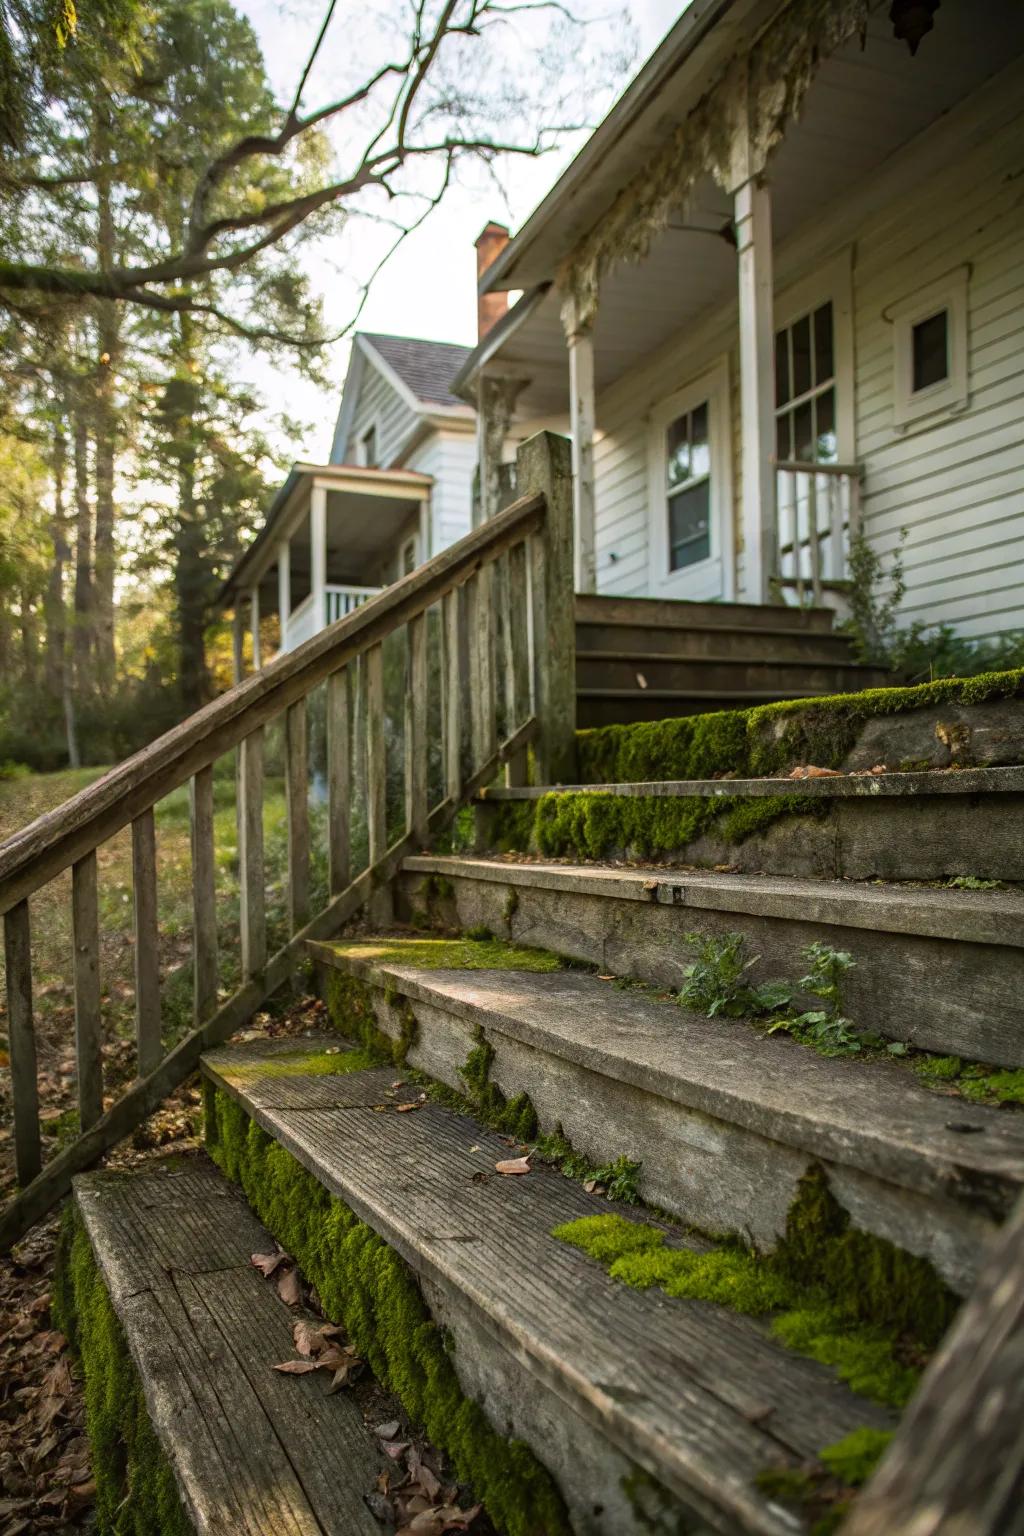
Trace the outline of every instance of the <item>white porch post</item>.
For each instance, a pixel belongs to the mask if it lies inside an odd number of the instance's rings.
[[[776,526],[776,486],[775,467],[773,275],[770,192],[757,176],[751,176],[734,190],[735,225],[738,255],[740,392],[741,402],[742,524],[744,532],[745,584],[747,601],[764,604],[772,598],[771,579],[775,572]]]
[[[290,616],[291,590],[290,567],[290,539],[284,538],[278,546],[278,599],[280,630],[280,639],[279,652],[283,654],[286,649],[286,632]]]
[[[314,620],[314,634],[325,628],[326,618],[325,590],[326,586],[326,489],[315,485],[311,491],[310,508],[311,575],[312,604]]]
[[[580,322],[577,305],[570,299],[564,313],[569,358],[575,577],[576,592],[591,593],[596,592],[596,508],[593,439],[595,427],[594,351],[591,325]]]
[[[249,597],[250,603],[250,618],[254,671],[258,671],[262,667],[260,640],[260,613],[259,590],[255,585],[250,591]]]
[[[236,594],[235,603],[232,618],[232,660],[233,682],[237,684],[242,681],[244,673],[243,622],[241,594]]]

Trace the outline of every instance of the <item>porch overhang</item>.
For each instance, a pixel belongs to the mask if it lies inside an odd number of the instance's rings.
[[[231,608],[241,596],[259,590],[261,612],[275,612],[279,604],[276,568],[283,541],[290,541],[290,577],[295,584],[308,586],[312,565],[309,514],[314,492],[324,492],[326,533],[326,581],[332,584],[362,586],[371,584],[368,576],[386,555],[404,526],[430,498],[434,477],[416,471],[296,463],[276,493],[259,534],[236,563],[219,592],[218,607]]]

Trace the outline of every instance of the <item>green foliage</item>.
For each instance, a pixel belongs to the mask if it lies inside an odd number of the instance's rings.
[[[765,1468],[756,1478],[757,1486],[769,1496],[797,1508],[806,1519],[812,1521],[811,1536],[829,1536],[839,1531],[851,1505],[848,1497],[836,1497],[833,1479],[846,1490],[857,1489],[868,1480],[892,1439],[892,1432],[863,1427],[852,1432],[841,1440],[818,1451],[819,1466]]]
[[[772,1012],[790,1002],[793,990],[781,981],[752,986],[746,975],[761,957],[743,958],[745,940],[741,934],[733,933],[719,937],[690,932],[685,935],[685,942],[696,951],[696,959],[685,968],[686,979],[678,996],[682,1003],[711,1017],[758,1017]]]
[[[98,1530],[124,1536],[190,1536],[194,1528],[182,1508],[173,1474],[153,1429],[141,1385],[85,1231],[69,1204],[63,1216],[52,1305],[54,1324],[67,1335],[83,1373],[87,1433],[96,1491],[96,1513]]]
[[[591,1186],[604,1193],[609,1200],[632,1205],[640,1203],[639,1185],[642,1163],[621,1155],[613,1161],[600,1165],[592,1164],[585,1156],[574,1149],[559,1124],[555,1130],[537,1139],[533,1151],[543,1161],[556,1165],[564,1175]]]
[[[965,1061],[955,1056],[926,1056],[914,1063],[916,1071],[928,1083],[954,1088],[965,1098],[974,1102],[1007,1105],[1024,1105],[1024,1069],[1000,1070],[982,1063]]]
[[[475,1035],[475,1043],[459,1073],[466,1087],[465,1101],[458,1107],[471,1113],[490,1127],[521,1142],[529,1141],[537,1132],[537,1117],[528,1094],[521,1093],[508,1100],[499,1086],[490,1079],[495,1054],[482,1029],[478,1028]]]
[[[871,1477],[893,1438],[892,1432],[868,1427],[862,1427],[851,1432],[839,1441],[821,1449],[818,1454],[822,1464],[839,1480],[852,1487],[862,1487]]]
[[[327,1316],[343,1321],[353,1343],[379,1380],[399,1397],[409,1416],[451,1459],[459,1479],[470,1482],[498,1529],[510,1536],[570,1536],[568,1518],[556,1485],[525,1444],[497,1434],[477,1404],[463,1395],[440,1329],[432,1320],[413,1275],[400,1256],[247,1116],[241,1105],[206,1084],[208,1148],[227,1176],[240,1183],[255,1211],[280,1244],[293,1255],[318,1294]]]
[[[334,945],[337,952],[382,967],[393,965],[419,969],[514,970],[541,973],[557,971],[563,965],[560,957],[543,950],[516,945],[493,937],[487,929],[487,939],[460,938],[454,939],[426,937],[347,941]]]

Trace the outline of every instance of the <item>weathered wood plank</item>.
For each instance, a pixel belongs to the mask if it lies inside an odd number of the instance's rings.
[[[158,1066],[162,1053],[156,848],[154,815],[150,808],[132,822],[132,858],[133,880],[136,1011],[137,1068],[139,1078],[146,1076]]]
[[[288,841],[288,878],[290,931],[294,933],[304,926],[309,916],[310,847],[308,805],[307,701],[303,700],[289,706],[285,719],[285,752]]]
[[[248,981],[264,969],[267,955],[263,820],[263,727],[244,739],[240,748],[239,786],[241,807],[239,860],[240,882],[240,932],[243,975]]]
[[[13,1100],[15,1166],[18,1185],[27,1186],[39,1175],[41,1167],[41,1148],[32,989],[30,917],[27,899],[6,914],[4,928],[9,1050]]]
[[[351,864],[351,785],[349,668],[341,668],[327,678],[327,766],[329,893],[333,897],[349,884]]]
[[[375,864],[386,850],[386,801],[387,769],[384,703],[383,645],[376,645],[367,652],[364,660],[366,681],[366,712],[367,816],[370,865]]]
[[[447,796],[452,800],[457,800],[461,794],[462,776],[463,698],[462,686],[463,589],[455,587],[444,595],[442,611],[443,627],[444,685],[443,698],[445,783]]]
[[[218,985],[218,937],[216,907],[216,875],[215,868],[213,768],[209,766],[199,770],[190,783],[190,807],[193,915],[193,1008],[195,1024],[201,1024],[216,1011]]]
[[[426,837],[428,810],[428,740],[427,723],[428,689],[427,617],[423,613],[410,621],[408,627],[408,667],[405,722],[405,784],[406,830],[421,843]]]
[[[879,1469],[841,1528],[842,1536],[1020,1536],[1024,1529],[1024,1196],[1001,1232],[970,1296],[932,1362]]]
[[[71,1177],[89,1167],[144,1119],[167,1095],[196,1069],[203,1052],[227,1038],[250,1019],[267,997],[286,981],[306,957],[306,941],[329,938],[365,904],[376,886],[393,878],[405,857],[417,851],[408,836],[389,848],[375,870],[364,870],[268,962],[263,973],[251,979],[218,1009],[216,1015],[177,1044],[149,1077],[136,1084],[104,1113],[96,1125],[56,1156],[0,1214],[0,1252],[5,1252],[71,1188]],[[536,738],[537,724],[533,717],[524,722],[510,743],[466,782],[465,793],[470,796],[493,777],[509,753],[518,750]],[[429,831],[432,837],[450,827],[462,802],[447,799],[430,812]]]
[[[72,938],[77,1087],[80,1127],[87,1130],[103,1113],[101,985],[99,967],[99,941],[97,859],[94,853],[75,864],[72,871]]]
[[[281,656],[57,808],[24,827],[0,848],[0,912],[5,911],[125,826],[146,809],[293,703],[333,672],[440,599],[448,589],[475,568],[482,550],[494,555],[539,525],[544,514],[542,497],[532,494],[520,498],[510,507],[294,651]]]
[[[575,770],[575,647],[573,527],[570,446],[565,439],[544,431],[522,443],[517,456],[518,484],[528,493],[543,494],[546,508],[543,533],[531,536],[531,585],[533,606],[534,706],[542,732],[536,750],[540,782],[554,784],[571,780]]]
[[[507,564],[507,604],[508,626],[505,653],[505,690],[507,734],[511,735],[521,718],[529,712],[529,667],[531,616],[528,574],[527,548],[524,542],[510,548],[505,557]],[[510,787],[526,784],[528,777],[528,755],[524,750],[506,764],[505,783]]]
[[[497,740],[496,699],[494,683],[493,586],[493,567],[486,563],[467,584],[469,660],[470,668],[469,682],[471,717],[472,762],[474,767],[493,754]]]

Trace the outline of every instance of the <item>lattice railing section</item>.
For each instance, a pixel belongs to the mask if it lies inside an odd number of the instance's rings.
[[[402,858],[450,826],[459,810],[504,767],[509,783],[525,783],[528,750],[533,752],[542,783],[572,779],[575,720],[571,497],[567,442],[543,433],[519,449],[519,500],[467,537],[302,645],[243,682],[0,847],[0,911],[3,915],[18,1194],[0,1217],[0,1246],[8,1246],[69,1189],[71,1177],[126,1135],[195,1069],[202,1051],[234,1032],[290,977],[302,959],[305,939],[329,937],[396,873]],[[53,881],[68,883],[73,955],[74,1035],[79,1123],[76,1139],[43,1164],[36,1063],[31,898]],[[130,834],[134,923],[135,1080],[112,1099],[104,1077],[104,1012],[98,868],[106,843]],[[191,839],[191,1019],[176,1040],[167,1024],[167,975],[161,973],[157,818],[162,801],[187,793]],[[267,805],[268,766],[280,773],[285,873],[279,910],[268,904]],[[236,883],[225,900],[222,876],[227,862]],[[234,815],[219,804],[236,785]]]
[[[861,530],[860,467],[828,463],[780,462],[776,466],[776,583],[802,606],[807,600],[820,605],[826,590],[842,589],[849,577],[849,547]]]

